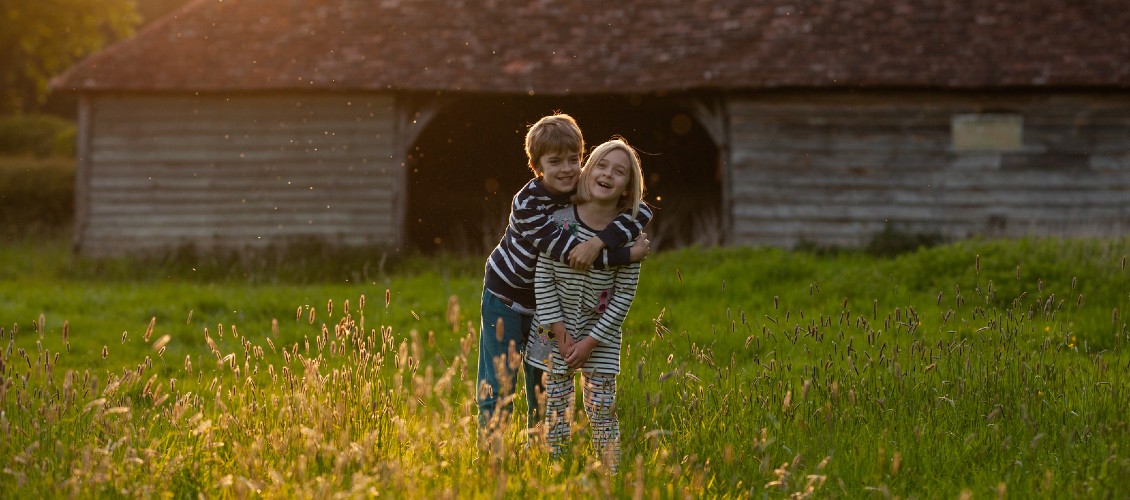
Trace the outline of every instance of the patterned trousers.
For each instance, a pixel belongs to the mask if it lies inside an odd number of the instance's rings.
[[[582,373],[584,406],[590,423],[594,449],[613,474],[618,472],[620,449],[620,434],[615,405],[616,377],[610,374]],[[565,453],[566,442],[570,439],[575,388],[573,375],[563,375],[547,373],[546,394],[546,442],[552,457],[559,458]]]

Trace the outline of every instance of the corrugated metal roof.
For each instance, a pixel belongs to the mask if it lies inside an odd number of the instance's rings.
[[[627,0],[197,0],[127,40],[91,56],[55,79],[54,88],[65,90],[212,91],[290,89],[386,89],[559,94],[804,87],[892,87],[979,88],[1072,86],[1130,88],[1130,10],[1119,0],[949,0],[766,0]]]

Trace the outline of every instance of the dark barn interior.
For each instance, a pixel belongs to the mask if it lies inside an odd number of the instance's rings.
[[[407,244],[412,249],[426,253],[484,254],[497,243],[504,229],[512,195],[533,176],[526,165],[523,143],[528,126],[543,116],[557,110],[574,116],[584,133],[586,153],[605,140],[620,134],[640,152],[645,178],[646,200],[656,208],[656,218],[647,230],[653,241],[653,249],[678,247],[696,243],[719,243],[721,238],[721,172],[718,149],[701,125],[673,98],[649,96],[600,96],[552,97],[524,96],[480,96],[460,98],[443,107],[423,130],[408,154],[408,199],[406,221]]]

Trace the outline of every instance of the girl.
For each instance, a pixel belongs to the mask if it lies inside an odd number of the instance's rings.
[[[620,366],[621,326],[634,298],[639,275],[640,263],[614,268],[577,271],[554,258],[538,258],[535,277],[536,312],[527,347],[526,363],[546,371],[546,441],[552,456],[560,457],[570,434],[570,406],[574,399],[574,369],[582,373],[584,405],[591,424],[594,447],[612,473],[617,473],[619,460],[619,429],[615,406],[616,379]],[[644,191],[639,155],[623,139],[617,138],[600,145],[593,150],[580,174],[574,204],[553,213],[554,222],[583,240],[589,239],[614,221],[619,214],[627,212],[634,218],[641,208]]]

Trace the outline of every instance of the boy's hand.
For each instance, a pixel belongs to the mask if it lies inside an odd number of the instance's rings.
[[[646,259],[646,258],[650,252],[650,240],[645,232],[640,234],[640,235],[630,249],[630,262],[640,262]]]
[[[604,242],[600,238],[594,237],[579,245],[569,252],[568,258],[570,267],[576,270],[586,270],[588,269],[604,247]]]
[[[564,360],[570,369],[579,369],[586,363],[595,347],[598,343],[592,336],[588,336],[575,343],[570,353],[566,356]]]

